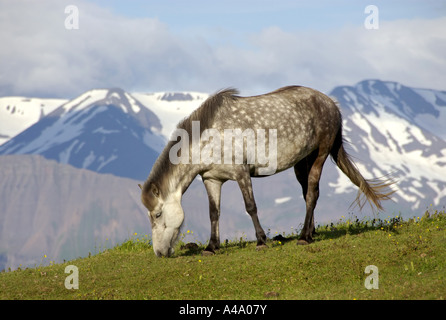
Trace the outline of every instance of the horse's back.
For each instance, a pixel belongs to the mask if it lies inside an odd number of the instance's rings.
[[[333,141],[342,123],[339,109],[332,99],[320,92],[310,88],[298,86],[288,86],[266,94],[248,97],[235,97],[235,99],[228,99],[224,108],[220,108],[215,118],[213,127],[220,129],[263,130],[267,133],[276,129],[277,137],[278,172],[284,170],[293,165],[319,147],[322,142],[328,140]]]
[[[237,99],[229,100],[226,107],[220,109],[221,111],[216,120],[222,125],[228,128],[250,128],[254,129],[261,128],[266,129],[271,128],[275,128],[279,130],[299,131],[308,129],[312,126],[326,126],[330,122],[340,122],[340,117],[339,110],[334,101],[324,94],[316,90],[310,88],[298,86],[288,86],[266,94],[248,97],[237,97]]]

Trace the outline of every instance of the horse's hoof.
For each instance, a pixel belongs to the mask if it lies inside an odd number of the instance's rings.
[[[260,244],[262,245],[257,245],[256,248],[256,250],[261,250],[266,249],[269,247],[265,244]]]
[[[307,245],[311,243],[307,241],[302,239],[300,239],[297,241],[297,245]]]
[[[205,250],[203,251],[202,252],[202,256],[210,256],[215,255],[215,252],[206,250]]]

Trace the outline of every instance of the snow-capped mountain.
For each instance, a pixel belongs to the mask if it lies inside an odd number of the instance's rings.
[[[120,89],[99,89],[89,91],[61,106],[29,128],[0,147],[0,154],[41,154],[48,158],[98,172],[144,180],[147,176],[154,161],[178,122],[201,104],[209,95],[204,93],[190,92],[127,93]],[[416,209],[430,204],[439,205],[446,201],[446,128],[446,91],[410,88],[398,83],[375,80],[365,80],[353,86],[338,86],[328,94],[338,99],[344,118],[344,135],[350,143],[351,152],[366,178],[380,177],[392,172],[398,181],[395,202],[390,210],[407,208]],[[345,194],[350,199],[354,199],[355,187],[339,170],[327,162],[322,179],[326,186],[326,191],[320,194],[339,199],[339,194]],[[279,194],[269,199],[273,192],[266,192],[259,201],[268,203],[278,209],[295,201],[301,202],[300,192]],[[287,185],[286,179],[271,178],[276,184]],[[261,182],[255,182],[259,189],[269,187]],[[274,201],[285,197],[288,201]]]
[[[46,99],[19,97],[0,97],[0,146],[4,143],[38,121],[43,117],[48,114],[67,101],[66,99]]]
[[[53,159],[61,163],[67,163],[79,168],[84,168],[101,173],[111,173],[119,176],[142,180],[146,178],[152,165],[165,144],[166,139],[161,134],[161,124],[157,116],[133,97],[121,89],[99,89],[89,91],[64,104],[0,147],[0,154],[39,154],[49,159]]]
[[[424,89],[413,89],[394,82],[387,82],[376,80],[367,80],[359,83],[353,87],[349,86],[336,87],[331,93],[341,105],[344,119],[344,134],[351,143],[352,154],[356,157],[359,168],[368,175],[378,177],[391,173],[398,179],[397,185],[398,191],[394,197],[399,206],[409,204],[412,209],[419,209],[431,204],[437,206],[446,204],[446,126],[446,92]],[[332,184],[338,194],[352,188],[351,184],[345,176],[339,175],[337,182]]]

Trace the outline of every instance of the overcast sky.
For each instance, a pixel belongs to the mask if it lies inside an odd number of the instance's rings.
[[[0,96],[58,97],[73,98],[87,90],[95,88],[120,87],[130,92],[181,91],[198,91],[211,93],[225,87],[237,87],[243,95],[258,94],[291,84],[305,85],[327,92],[339,85],[352,85],[364,79],[376,79],[396,81],[409,86],[446,90],[446,1],[434,0],[375,1],[371,0],[331,1],[252,0],[198,1],[98,0],[94,1],[60,0],[0,0]],[[378,9],[379,29],[367,29],[364,24],[372,12],[365,13],[365,8],[372,3]],[[74,5],[78,11],[78,29],[74,29],[73,11],[64,12],[69,5]],[[367,24],[378,22],[369,19]]]

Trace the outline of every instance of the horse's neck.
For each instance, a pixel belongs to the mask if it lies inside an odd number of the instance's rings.
[[[169,184],[171,192],[179,192],[184,193],[195,178],[200,172],[201,169],[199,165],[189,164],[179,164],[175,169],[172,175],[172,178]]]

